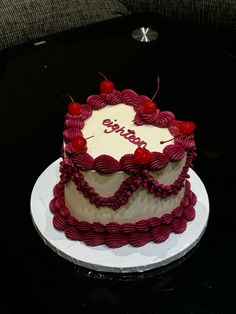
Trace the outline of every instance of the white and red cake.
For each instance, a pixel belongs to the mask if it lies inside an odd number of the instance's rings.
[[[116,90],[112,82],[106,79],[100,83],[100,94],[88,97],[86,104],[80,104],[74,101],[69,104],[65,120],[63,136],[64,140],[62,159],[60,166],[60,181],[54,188],[54,197],[50,204],[50,208],[54,215],[53,222],[55,228],[64,232],[69,239],[83,241],[87,246],[105,245],[113,248],[120,247],[127,244],[133,246],[142,246],[151,241],[158,243],[165,241],[169,236],[171,232],[178,233],[184,232],[187,226],[187,222],[194,219],[196,198],[195,194],[191,191],[188,172],[196,155],[196,148],[193,133],[196,125],[192,122],[176,120],[174,114],[168,111],[161,111],[152,100],[129,89],[121,91]]]

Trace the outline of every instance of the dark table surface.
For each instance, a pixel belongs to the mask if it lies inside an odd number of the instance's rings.
[[[234,175],[235,95],[236,60],[232,42],[226,40],[223,32],[217,37],[215,33],[207,34],[192,27],[184,27],[154,16],[124,18],[46,38],[46,44],[38,45],[31,44],[9,50],[0,54],[1,176],[1,281],[0,313],[94,313],[99,311],[117,313],[235,313],[236,274],[233,253],[236,237],[235,232]],[[60,257],[45,245],[35,230],[30,215],[30,196],[35,181],[45,168],[60,156],[63,122],[67,100],[61,100],[61,94],[69,93],[78,101],[84,103],[88,95],[97,93],[100,80],[99,71],[104,73],[114,82],[117,89],[131,88],[140,94],[152,96],[156,89],[156,76],[160,75],[161,83],[157,101],[160,109],[173,111],[178,119],[193,120],[197,123],[196,138],[198,156],[193,167],[204,183],[210,200],[210,217],[207,229],[198,245],[183,258],[165,267],[143,273],[122,275],[96,272],[81,268]],[[158,40],[148,43],[137,42],[131,36],[131,31],[138,26],[151,26],[159,32]]]

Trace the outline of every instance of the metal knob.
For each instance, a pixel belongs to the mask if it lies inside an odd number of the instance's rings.
[[[156,40],[158,37],[158,32],[155,30],[151,28],[147,27],[141,27],[134,30],[133,30],[131,34],[133,38],[134,39],[141,42],[150,42]]]

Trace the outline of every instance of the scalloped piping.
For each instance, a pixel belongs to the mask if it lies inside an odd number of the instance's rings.
[[[147,169],[142,169],[140,172],[130,176],[123,181],[119,188],[112,196],[106,197],[102,196],[95,191],[94,188],[89,185],[84,178],[83,174],[74,168],[73,164],[69,158],[64,159],[60,164],[61,180],[64,184],[71,180],[75,183],[77,190],[81,191],[85,197],[89,199],[90,203],[97,207],[106,206],[115,210],[119,208],[123,205],[127,204],[131,196],[137,191],[140,186],[148,190],[149,193],[153,194],[157,197],[161,197],[164,198],[172,194],[172,193],[177,194],[184,185],[185,179],[189,177],[188,172],[189,167],[190,167],[195,156],[195,152],[191,150],[188,155],[185,165],[177,179],[173,183],[169,185],[159,183],[154,177],[150,175]]]
[[[169,236],[171,232],[178,233],[184,232],[187,226],[187,222],[193,220],[195,217],[195,211],[194,206],[196,202],[196,195],[191,191],[189,181],[186,180],[185,193],[183,198],[179,206],[173,209],[171,213],[165,214],[161,217],[153,217],[145,220],[141,220],[134,223],[128,223],[120,224],[115,222],[111,222],[105,225],[99,222],[89,223],[85,221],[80,221],[70,215],[70,213],[64,202],[64,184],[60,181],[54,188],[54,197],[50,203],[50,211],[54,214],[53,221],[54,227],[58,230],[63,231],[68,239],[81,241],[90,246],[105,245],[111,248],[117,248],[128,244],[135,247],[142,246],[151,241],[158,243],[165,241]]]

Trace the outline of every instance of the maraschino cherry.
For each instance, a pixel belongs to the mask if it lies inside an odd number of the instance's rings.
[[[70,94],[68,93],[66,93],[62,95],[61,98],[66,96],[70,98],[70,102],[67,107],[67,109],[68,113],[72,116],[78,116],[82,108],[82,105],[74,100]]]
[[[82,105],[76,102],[73,101],[69,103],[67,108],[68,112],[71,116],[78,116],[81,111]]]
[[[191,135],[194,131],[196,127],[196,124],[194,122],[190,121],[179,121],[178,124],[178,128],[180,133],[184,135]]]
[[[114,83],[106,78],[106,76],[100,72],[99,73],[104,79],[100,84],[100,92],[103,93],[111,93],[114,89]]]
[[[181,135],[185,135],[187,136],[192,135],[196,127],[196,124],[194,122],[190,121],[178,121],[177,124],[177,126],[179,130],[179,135],[176,136],[168,140],[164,141],[160,141],[160,144],[165,144],[163,143],[169,142],[177,138]]]
[[[146,113],[151,113],[155,112],[157,107],[156,106],[155,102],[151,100],[147,99],[142,103],[143,112],[144,111]]]
[[[87,145],[87,142],[85,138],[81,135],[74,137],[71,141],[72,147],[75,149],[73,150],[79,151],[85,149]]]
[[[145,148],[139,147],[135,150],[134,155],[134,162],[137,164],[143,165],[148,164],[151,160],[151,152]]]

